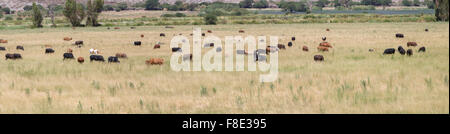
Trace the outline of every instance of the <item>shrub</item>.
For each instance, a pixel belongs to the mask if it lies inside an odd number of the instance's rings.
[[[182,13],[177,13],[176,12],[175,17],[186,17],[186,14]]]
[[[204,18],[205,24],[208,25],[216,25],[218,20],[216,15],[211,14],[207,14]]]
[[[4,20],[9,21],[14,19],[10,16],[6,16]]]

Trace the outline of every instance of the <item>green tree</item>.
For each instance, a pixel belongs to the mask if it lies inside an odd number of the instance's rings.
[[[145,10],[160,10],[160,5],[159,0],[147,0],[145,3]]]
[[[10,8],[6,7],[5,8],[1,8],[2,11],[6,14],[11,14],[11,12]]]
[[[282,4],[282,9],[283,9],[289,13],[298,12],[307,12],[308,10],[305,2],[297,2],[289,1],[291,2],[286,2]]]
[[[98,22],[98,17],[99,15],[103,10],[104,1],[102,0],[96,0],[93,2],[90,0],[88,0],[87,5],[87,16],[86,25],[89,26],[100,26],[100,24]]]
[[[434,0],[435,4],[435,14],[437,21],[449,21],[449,1],[447,0]]]
[[[424,3],[429,9],[434,9],[435,7],[434,2],[431,0],[425,0]]]
[[[261,0],[257,2],[254,4],[255,9],[256,8],[268,8],[269,6],[268,2],[266,1],[268,0]]]
[[[241,1],[239,4],[240,7],[243,8],[252,8],[254,3],[254,0],[243,0],[245,1]]]
[[[316,6],[321,8],[326,7],[329,3],[329,1],[327,0],[319,0],[316,2]]]
[[[118,9],[123,10],[127,10],[128,8],[128,4],[124,2],[120,2],[122,3],[118,3],[116,6]]]
[[[413,0],[413,6],[420,6],[421,4],[422,3],[418,0]]]
[[[82,4],[77,4],[75,0],[66,0],[66,1],[63,13],[65,17],[69,20],[72,25],[73,26],[75,27],[82,26],[81,23],[85,16],[84,8]]]
[[[208,25],[216,25],[218,20],[216,15],[211,14],[207,14],[204,18],[205,24]]]
[[[42,24],[43,19],[40,9],[35,5],[37,4],[33,2],[32,9],[33,13],[32,17],[33,15],[32,23],[33,21],[33,27],[39,28],[43,27]]]
[[[28,5],[27,5],[23,7],[24,11],[31,11],[32,10],[32,6]]]

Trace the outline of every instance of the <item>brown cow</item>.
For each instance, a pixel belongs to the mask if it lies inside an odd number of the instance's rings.
[[[212,33],[212,31],[211,30],[207,30],[208,33]]]
[[[84,61],[84,58],[82,57],[78,57],[77,60],[81,65]]]
[[[45,48],[52,48],[52,45],[45,45]]]
[[[284,47],[286,46],[282,44],[278,44],[277,47],[280,49],[287,49]]]
[[[8,40],[6,40],[0,39],[0,43],[8,43]]]
[[[116,53],[116,57],[121,58],[127,58],[127,55],[124,53]]]
[[[239,30],[239,33],[245,33],[245,31],[243,30]]]
[[[114,27],[114,29],[120,29],[120,27]]]
[[[73,39],[70,37],[64,37],[64,41],[71,41]]]
[[[145,61],[147,65],[162,65],[164,63],[164,59],[158,58],[150,58],[152,59],[148,60]]]
[[[309,50],[307,46],[303,46],[302,49],[304,51],[308,52]]]
[[[157,43],[154,47],[154,49],[159,49],[160,47],[159,43],[158,45]]]
[[[324,59],[323,55],[315,55],[314,57],[314,61],[323,61]]]
[[[139,36],[142,38],[144,38],[144,35],[142,34]]]
[[[327,27],[326,31],[330,31],[329,27],[328,29]]]
[[[323,42],[319,44],[319,46],[326,47],[333,48],[330,43],[327,42]]]
[[[414,46],[414,47],[418,45],[417,44],[416,42],[407,42],[407,47]]]
[[[329,51],[328,48],[328,47],[319,46],[317,47],[318,51]]]
[[[68,48],[67,51],[67,53],[72,53],[74,51],[70,48]]]

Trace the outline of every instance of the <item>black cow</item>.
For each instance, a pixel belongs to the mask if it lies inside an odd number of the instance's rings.
[[[90,58],[90,62],[95,61],[100,61],[104,62],[105,61],[103,57],[104,56],[98,55],[91,55]]]
[[[12,54],[9,53],[5,55],[6,59],[6,60],[11,59],[15,60],[18,59],[22,59],[22,56],[20,54],[16,53]]]
[[[430,30],[426,29],[425,28],[425,32],[428,32]]]
[[[407,55],[410,56],[414,55],[413,54],[413,50],[412,49],[408,49],[407,51]]]
[[[404,35],[400,33],[398,33],[394,36],[396,36],[396,38],[404,38]]]
[[[386,48],[383,54],[383,55],[386,54],[394,54],[395,52],[395,48],[388,48],[387,50]]]
[[[108,63],[112,62],[119,63],[120,63],[119,59],[117,58],[119,57],[111,56],[109,57],[108,58]]]
[[[297,38],[293,37],[291,39],[292,41],[296,41],[294,40]]]
[[[400,47],[399,45],[398,50],[401,55],[405,55],[406,51],[405,50],[401,45]]]
[[[172,50],[172,52],[182,52],[182,49],[179,47],[173,47]]]
[[[82,41],[77,41],[76,40],[75,45],[80,45],[78,46],[83,45],[84,45],[84,42]]]
[[[22,46],[16,46],[16,49],[19,50],[23,50],[24,52],[24,47]]]
[[[72,53],[64,53],[63,56],[63,60],[68,59],[74,59],[74,57]]]
[[[0,51],[6,51],[6,48],[2,46],[0,46]]]
[[[418,51],[419,52],[425,52],[426,50],[426,48],[424,47],[420,47]]]
[[[292,47],[293,46],[292,42],[288,42],[288,47]]]
[[[52,53],[54,53],[54,50],[51,48],[46,48],[45,50],[45,54]]]
[[[324,59],[323,55],[315,55],[314,57],[314,61],[323,61]]]
[[[141,41],[135,41],[134,44],[136,46],[141,46],[142,42],[141,44]]]
[[[202,36],[205,36],[207,34],[203,33],[202,32]]]
[[[164,33],[160,33],[160,37],[165,37],[165,34]]]

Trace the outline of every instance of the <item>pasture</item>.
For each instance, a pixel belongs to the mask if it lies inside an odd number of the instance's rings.
[[[117,30],[109,30],[105,27],[87,28],[57,28],[0,30],[0,39],[8,40],[8,44],[0,44],[6,47],[7,51],[0,51],[0,113],[432,113],[449,113],[449,23],[347,23],[325,24],[268,24],[199,26],[176,26],[172,29],[167,29],[162,26],[143,26],[132,29],[124,26]],[[224,40],[224,36],[279,36],[279,43],[286,45],[293,35],[296,39],[293,46],[279,52],[279,72],[277,81],[270,83],[259,83],[259,75],[268,72],[175,72],[170,69],[170,57],[172,53],[169,47],[171,38],[176,34],[181,33],[192,41],[191,33],[193,27],[200,27],[207,35],[214,35]],[[120,59],[120,64],[93,62],[89,62],[89,48],[96,48],[106,58],[117,53],[126,53],[129,59]],[[417,42],[419,47],[412,48],[415,54],[410,57],[398,54],[390,55],[382,55],[385,48],[396,48],[400,45],[406,48],[407,41]],[[83,56],[86,60],[82,65],[73,60],[63,61],[63,53],[70,47],[75,57]],[[324,35],[333,47],[329,52],[318,52],[316,48]],[[150,58],[162,58],[166,61],[162,66],[157,65],[149,66],[144,63]],[[23,60],[4,60],[5,53],[21,53]],[[45,45],[52,45],[55,54],[44,54]],[[322,62],[314,62],[313,56],[317,54],[322,54],[326,59]],[[70,45],[78,40],[84,40],[84,46],[80,48]],[[416,52],[420,46],[425,46],[428,50],[424,53]],[[156,42],[162,42],[161,49],[152,49]],[[405,33],[405,38],[395,38],[396,33]],[[133,41],[142,41],[142,47],[134,46]],[[15,49],[18,44],[24,46],[24,51]],[[309,52],[302,51],[302,46],[309,46]],[[72,41],[64,41],[63,37],[73,37]],[[160,37],[159,33],[165,33],[167,37]],[[237,33],[242,28],[246,33]],[[203,53],[210,49],[202,49]],[[424,32],[427,27],[430,32]],[[205,32],[212,29],[212,33]]]

